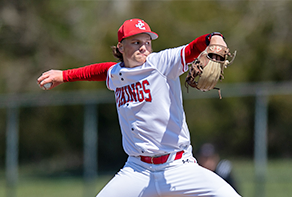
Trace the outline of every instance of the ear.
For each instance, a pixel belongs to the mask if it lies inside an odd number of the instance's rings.
[[[123,45],[120,41],[117,45],[118,50],[119,48],[120,53],[122,53],[123,55],[124,49]]]

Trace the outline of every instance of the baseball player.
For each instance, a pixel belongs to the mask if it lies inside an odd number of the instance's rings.
[[[52,83],[50,90],[63,82],[83,81],[106,81],[107,88],[115,92],[116,105],[122,136],[124,150],[129,156],[124,166],[115,176],[100,192],[97,197],[166,197],[174,196],[235,197],[239,196],[232,187],[216,174],[198,165],[192,154],[192,147],[190,143],[190,136],[182,103],[182,94],[179,76],[188,70],[188,63],[192,62],[209,44],[219,44],[227,46],[221,33],[213,33],[200,36],[188,44],[180,47],[163,50],[157,53],[152,51],[151,42],[159,37],[157,33],[153,32],[145,21],[138,19],[131,19],[124,22],[118,30],[118,43],[113,49],[114,56],[121,60],[117,63],[113,62],[99,63],[68,70],[51,70],[43,73],[38,79],[39,86],[43,88],[45,84]]]

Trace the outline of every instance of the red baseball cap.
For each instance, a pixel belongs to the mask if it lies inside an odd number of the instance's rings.
[[[152,32],[148,24],[144,21],[140,19],[129,19],[128,21],[127,19],[119,29],[118,32],[118,41],[120,42],[125,38],[138,34],[145,33],[149,34],[152,40],[157,39],[159,35],[154,32]]]

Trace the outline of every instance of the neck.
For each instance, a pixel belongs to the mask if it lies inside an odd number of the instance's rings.
[[[134,62],[124,61],[123,63],[124,67],[131,68],[138,67],[136,66],[140,66],[143,65],[136,62]]]

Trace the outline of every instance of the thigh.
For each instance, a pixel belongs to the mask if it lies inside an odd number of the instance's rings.
[[[174,169],[166,170],[164,174],[165,184],[161,184],[161,191],[165,190],[163,193],[167,196],[174,196],[178,197],[189,196],[193,196],[216,197],[240,197],[231,186],[220,177],[216,174],[202,167],[195,163],[189,162],[191,163],[186,163],[175,168]]]
[[[157,196],[157,192],[156,194],[154,188],[150,183],[150,172],[146,170],[138,170],[133,168],[133,167],[126,166],[118,172],[115,176],[100,192],[96,197],[119,197],[123,196],[128,197],[148,197]]]

